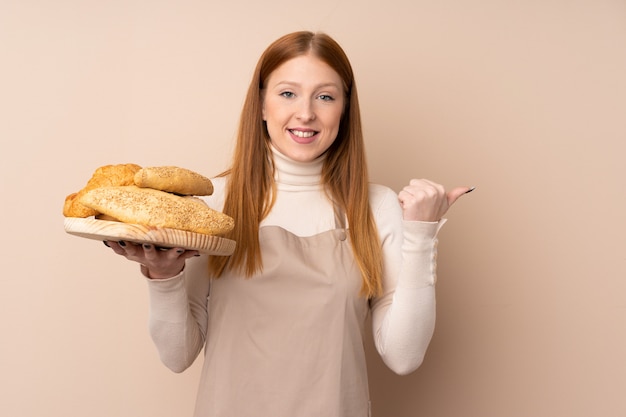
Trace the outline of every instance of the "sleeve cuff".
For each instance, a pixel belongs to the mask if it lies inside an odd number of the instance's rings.
[[[435,239],[440,230],[447,221],[447,219],[441,219],[440,221],[436,222],[408,221],[403,221],[405,233],[405,239],[408,239],[413,242]]]

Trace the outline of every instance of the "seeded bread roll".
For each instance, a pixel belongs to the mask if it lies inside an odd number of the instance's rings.
[[[213,185],[210,179],[190,170],[184,168],[173,166],[160,166],[158,167],[144,167],[137,172],[134,177],[134,184],[139,187],[144,188],[150,188],[177,194],[182,195],[195,195],[200,196],[211,195],[213,192]]]
[[[103,187],[90,190],[80,197],[80,202],[86,206],[106,215],[125,223],[138,224],[146,226],[176,229],[211,235],[218,235],[230,231],[235,226],[232,218],[222,213],[209,208],[202,200],[194,197],[185,197],[158,190],[130,185],[131,186]]]

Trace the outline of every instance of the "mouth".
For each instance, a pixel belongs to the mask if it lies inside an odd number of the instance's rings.
[[[312,130],[288,129],[288,130],[292,137],[295,142],[302,144],[306,144],[312,142],[318,134],[320,132]]]
[[[291,134],[300,138],[310,138],[316,134],[318,133],[318,132],[310,130],[305,131],[301,130],[289,129],[289,131]]]

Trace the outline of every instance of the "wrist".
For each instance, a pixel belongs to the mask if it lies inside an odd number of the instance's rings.
[[[177,272],[173,273],[168,271],[163,273],[163,272],[152,271],[146,266],[142,264],[141,267],[141,272],[146,278],[156,280],[163,280],[171,278],[181,274],[184,268]]]

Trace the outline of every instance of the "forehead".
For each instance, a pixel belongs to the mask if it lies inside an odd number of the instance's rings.
[[[333,85],[338,88],[342,88],[343,83],[341,78],[335,70],[319,58],[310,54],[306,54],[289,59],[276,68],[269,76],[267,82],[268,87],[279,84],[286,83],[302,85],[317,85],[321,84],[328,85]]]

